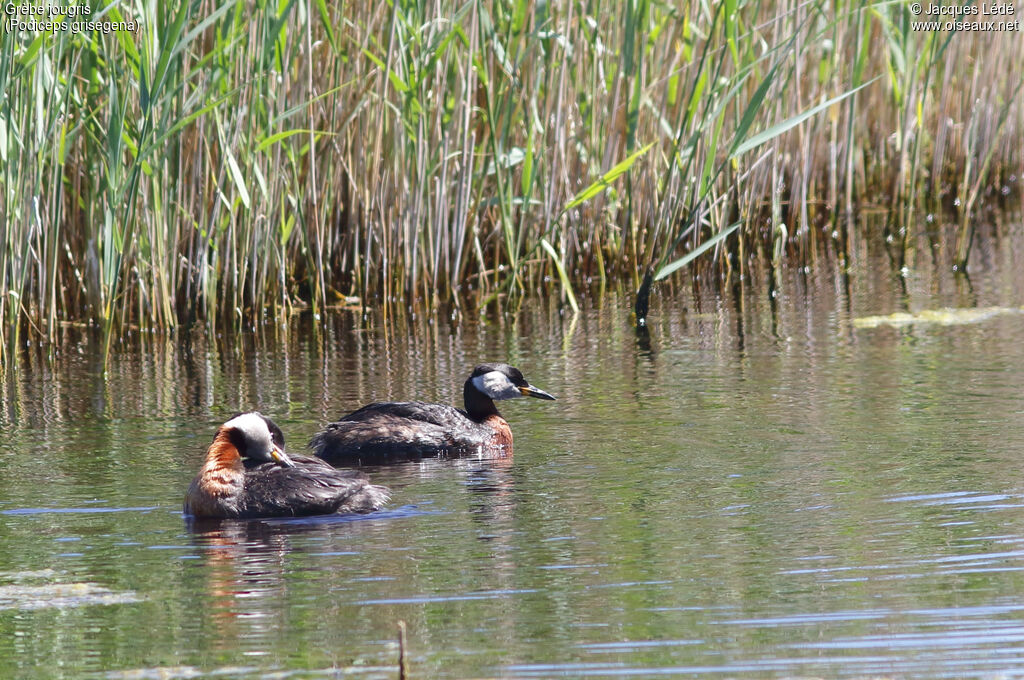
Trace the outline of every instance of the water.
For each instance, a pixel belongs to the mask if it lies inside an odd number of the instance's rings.
[[[929,270],[901,282],[863,264],[850,281],[789,271],[774,302],[762,290],[702,299],[663,288],[654,294],[650,338],[636,338],[628,324],[629,297],[610,293],[573,320],[552,300],[532,301],[519,316],[456,325],[411,321],[363,329],[350,312],[333,312],[322,334],[304,316],[236,338],[211,338],[199,329],[171,338],[142,337],[119,347],[105,374],[95,337],[70,328],[63,356],[51,364],[30,351],[23,370],[5,375],[0,424],[0,674],[4,678],[396,678],[398,621],[406,621],[411,678],[694,677],[1013,677],[1024,675],[1024,406],[1024,315],[1014,309],[967,323],[858,327],[853,319],[903,310],[1022,305],[1019,268],[984,253],[969,284]],[[514,459],[428,461],[372,471],[372,477],[395,491],[389,510],[368,517],[240,522],[189,528],[180,513],[181,499],[218,424],[240,409],[259,408],[280,423],[294,452],[328,420],[373,399],[413,397],[455,403],[468,370],[478,361],[507,359],[559,401],[520,400],[502,407],[517,437]]]

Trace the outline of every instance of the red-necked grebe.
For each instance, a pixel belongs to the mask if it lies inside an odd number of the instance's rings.
[[[420,402],[383,402],[370,404],[328,425],[313,437],[309,445],[316,455],[334,465],[382,464],[442,454],[480,451],[511,453],[513,440],[511,428],[495,407],[494,401],[527,396],[554,401],[554,396],[529,384],[518,369],[503,363],[490,363],[477,366],[466,381],[463,389],[465,410],[446,405]]]
[[[364,513],[379,509],[389,500],[389,491],[384,487],[371,485],[363,473],[336,469],[319,459],[305,456],[288,456],[284,451],[284,438],[279,427],[256,411],[234,417],[221,426],[207,452],[205,462],[186,493],[184,512],[197,518],[247,518],[318,515],[340,513]]]

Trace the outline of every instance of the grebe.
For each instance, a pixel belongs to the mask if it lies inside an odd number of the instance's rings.
[[[184,505],[185,514],[200,518],[240,518],[300,516],[342,513],[364,513],[379,509],[389,500],[389,490],[384,487],[371,485],[361,472],[339,470],[318,459],[305,456],[289,457],[284,451],[284,437],[279,427],[257,411],[235,416],[221,426],[207,452],[205,462],[187,492]]]
[[[316,455],[334,465],[383,464],[448,453],[485,450],[511,453],[513,440],[511,428],[495,407],[494,401],[527,396],[554,401],[554,396],[529,384],[518,369],[503,363],[490,363],[477,366],[466,381],[463,389],[465,410],[446,405],[420,402],[382,402],[369,404],[329,425],[314,436],[309,445]]]

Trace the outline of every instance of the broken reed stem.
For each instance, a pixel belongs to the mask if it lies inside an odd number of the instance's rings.
[[[399,658],[398,664],[399,666],[399,680],[408,680],[407,668],[406,641],[406,622],[400,619],[397,624],[398,630]]]

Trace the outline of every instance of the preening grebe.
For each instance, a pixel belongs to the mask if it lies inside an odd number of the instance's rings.
[[[319,459],[305,456],[289,457],[284,451],[284,438],[279,427],[257,411],[235,416],[221,426],[207,452],[206,461],[185,495],[184,512],[198,518],[241,518],[299,516],[341,513],[364,513],[379,509],[389,500],[389,491],[384,487],[371,485],[363,473],[336,469]]]
[[[465,411],[446,405],[417,402],[386,402],[370,404],[330,424],[314,436],[309,445],[316,455],[335,465],[379,464],[419,458],[443,453],[487,449],[511,452],[513,440],[510,427],[495,406],[494,401],[526,396],[549,400],[555,397],[529,384],[518,369],[503,363],[491,363],[477,366],[464,384]]]

